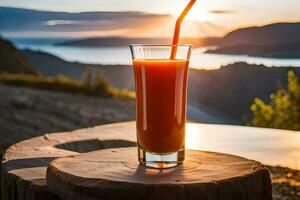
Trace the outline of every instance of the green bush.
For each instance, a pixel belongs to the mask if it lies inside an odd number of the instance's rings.
[[[254,102],[251,106],[251,110],[253,114],[253,118],[250,123],[254,126],[274,128],[283,129],[295,130],[300,131],[300,86],[297,79],[296,74],[292,71],[288,71],[288,84],[286,89],[279,89],[275,94],[271,94],[270,99],[270,103],[268,104],[264,102],[257,97]]]
[[[0,83],[8,85],[19,86],[25,86],[35,88],[50,90],[62,91],[66,92],[83,94],[88,95],[92,95],[106,97],[134,98],[134,92],[127,90],[122,90],[114,88],[105,78],[103,75],[98,75],[94,84],[88,84],[84,81],[77,80],[66,76],[60,75],[55,77],[51,77],[40,75],[18,74],[13,74],[4,72],[0,74]]]

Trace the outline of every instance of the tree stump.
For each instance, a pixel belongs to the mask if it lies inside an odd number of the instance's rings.
[[[219,200],[272,200],[272,191],[271,182],[268,170],[258,162],[240,157],[231,155],[211,152],[187,150],[186,155],[186,161],[181,165],[174,168],[162,170],[152,169],[146,168],[138,164],[136,148],[116,148],[112,149],[103,150],[57,159],[50,162],[47,171],[47,184],[50,190],[65,200],[77,200],[81,199],[90,200],[102,199],[109,200],[121,199],[140,200],[144,199],[157,200]]]
[[[136,146],[135,122],[128,122],[124,123],[116,123],[72,131],[48,134],[20,142],[8,148],[3,157],[0,178],[0,199],[5,200],[61,200],[58,196],[50,192],[46,184],[46,170],[49,162],[56,158],[64,157],[81,153],[110,148]]]

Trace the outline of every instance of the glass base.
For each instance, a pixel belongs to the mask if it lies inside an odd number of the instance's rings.
[[[157,154],[145,151],[142,149],[138,147],[138,156],[140,164],[142,164],[146,166],[146,167],[158,169],[165,169],[175,167],[183,162],[185,157],[185,153],[184,149],[180,150],[180,151],[168,154]]]

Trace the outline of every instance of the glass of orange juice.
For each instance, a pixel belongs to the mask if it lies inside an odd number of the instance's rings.
[[[153,168],[168,168],[176,166],[184,161],[185,151],[185,134],[186,112],[188,69],[191,52],[191,45],[176,45],[177,52],[175,58],[170,58],[173,45],[130,45],[132,55],[135,80],[136,98],[136,115],[137,119],[136,123],[138,147],[138,158],[140,163]]]

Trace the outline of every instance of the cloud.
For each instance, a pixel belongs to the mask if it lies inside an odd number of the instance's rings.
[[[176,17],[165,14],[155,14],[139,12],[85,12],[77,13],[55,12],[40,11],[16,8],[10,8],[0,7],[0,34],[12,37],[27,37],[31,36],[46,37],[82,37],[105,36],[117,36],[140,37],[172,37]],[[217,28],[206,23],[186,20],[182,28],[182,36],[187,37],[203,37],[208,35],[206,34],[216,35],[216,33],[221,32]]]
[[[209,12],[213,14],[234,14],[237,12],[233,10],[210,10]]]
[[[157,14],[151,14],[140,12],[85,12],[77,13],[55,12],[40,11],[16,8],[12,8],[0,7],[0,32],[11,32],[38,31],[61,32],[84,31],[110,31],[122,29],[130,29],[144,26],[145,24],[149,23],[153,24],[169,18],[171,17],[167,15]]]
[[[44,24],[48,26],[64,25],[75,24],[81,23],[79,21],[69,20],[48,20],[50,21],[46,21]]]

